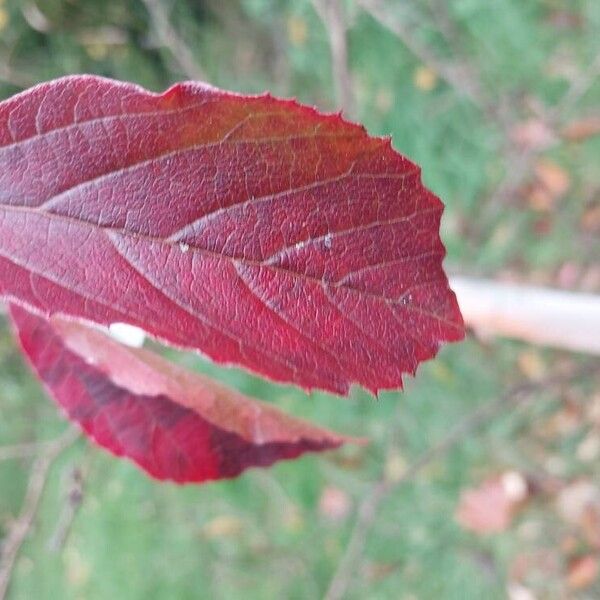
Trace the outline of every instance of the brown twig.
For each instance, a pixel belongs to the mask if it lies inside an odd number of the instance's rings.
[[[328,34],[332,64],[332,72],[335,83],[337,100],[347,114],[352,116],[354,108],[354,101],[351,77],[348,64],[347,31],[343,6],[341,0],[313,0],[313,4],[323,23]]]
[[[48,543],[48,549],[53,552],[58,552],[63,548],[69,535],[78,512],[83,502],[84,492],[84,475],[83,471],[80,467],[76,467],[71,470],[69,481],[69,485],[66,502],[64,502],[62,510],[57,522],[55,530]]]
[[[47,446],[44,452],[40,454],[33,464],[22,510],[18,518],[10,527],[9,532],[2,545],[2,550],[0,556],[0,600],[4,600],[8,591],[13,569],[20,550],[33,524],[46,483],[51,466],[61,453],[73,443],[81,435],[77,429],[70,427],[59,438]]]
[[[350,585],[366,543],[369,532],[380,506],[390,493],[410,481],[425,467],[440,456],[447,453],[468,434],[480,428],[507,406],[522,405],[524,401],[533,399],[536,391],[562,384],[576,376],[580,377],[592,369],[587,365],[575,375],[571,373],[567,375],[562,374],[544,381],[520,384],[512,388],[509,392],[490,402],[479,407],[454,426],[441,440],[431,446],[413,461],[400,477],[394,480],[389,480],[383,475],[374,483],[369,491],[364,495],[364,499],[358,510],[355,525],[345,552],[339,563],[325,595],[325,600],[341,600]]]
[[[163,4],[160,0],[143,0],[149,15],[160,44],[168,49],[181,70],[187,77],[193,80],[206,81],[206,76],[203,70],[200,66],[193,52],[180,36],[171,23],[168,12]]]

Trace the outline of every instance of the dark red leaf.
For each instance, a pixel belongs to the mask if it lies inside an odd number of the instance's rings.
[[[388,139],[370,138],[363,128],[290,101],[264,96],[241,96],[196,83],[179,84],[158,95],[135,86],[90,76],[74,76],[39,85],[0,104],[0,295],[48,315],[63,313],[106,325],[118,321],[139,326],[163,341],[203,352],[218,362],[240,364],[274,380],[346,393],[354,381],[374,391],[401,386],[403,372],[414,372],[419,362],[435,355],[441,343],[463,338],[462,318],[442,268],[444,250],[438,232],[443,203],[421,184],[419,168],[393,150]]]
[[[124,347],[100,331],[57,316],[47,320],[13,304],[10,311],[23,351],[50,393],[73,421],[77,423],[101,446],[117,455],[130,458],[154,477],[184,483],[234,477],[250,466],[269,466],[277,460],[294,458],[308,451],[321,451],[337,447],[349,439],[286,415],[269,405],[246,397],[198,374],[191,373],[146,350]]]

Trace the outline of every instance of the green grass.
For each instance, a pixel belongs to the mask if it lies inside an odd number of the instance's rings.
[[[416,380],[408,380],[405,393],[386,393],[377,401],[356,389],[348,400],[317,393],[309,396],[289,387],[272,385],[238,370],[217,368],[195,356],[168,352],[172,358],[291,412],[345,433],[370,437],[371,445],[279,464],[270,470],[251,470],[237,480],[185,488],[153,482],[127,462],[118,461],[81,440],[61,456],[52,469],[36,522],[15,566],[10,600],[140,598],[301,599],[322,597],[345,550],[355,519],[354,512],[392,455],[408,464],[472,410],[501,394],[520,378],[518,359],[527,347],[519,343],[471,340],[442,350],[437,360],[421,367]],[[509,271],[523,278],[552,282],[563,263],[573,260],[584,269],[600,259],[600,250],[580,232],[579,221],[592,189],[598,189],[598,139],[558,146],[545,154],[569,172],[573,186],[549,216],[551,226],[543,236],[534,227],[540,216],[518,197],[490,212],[487,201],[507,170],[503,149],[508,133],[504,126],[441,80],[429,91],[416,88],[413,76],[422,63],[391,33],[348,1],[350,62],[357,104],[356,115],[374,135],[392,135],[394,146],[422,165],[424,181],[447,203],[441,231],[448,250],[447,266],[454,272],[492,274]],[[598,477],[597,465],[578,462],[575,447],[588,426],[582,421],[574,433],[542,442],[537,427],[562,408],[560,391],[541,392],[526,409],[504,413],[427,466],[414,481],[395,490],[380,507],[346,597],[351,598],[504,598],[513,560],[520,552],[558,545],[562,530],[549,503],[542,500],[529,507],[516,524],[500,535],[479,537],[464,531],[453,519],[460,490],[509,467],[532,473],[545,467],[547,456],[559,457],[566,466],[562,476]],[[336,107],[326,32],[309,1],[245,0],[239,3],[212,2],[213,11],[179,0],[173,4],[173,21],[213,84],[245,92],[271,91],[331,110]],[[600,4],[592,0],[569,3],[569,10],[582,21],[577,30],[555,28],[549,19],[563,4],[552,0],[455,0],[447,4],[449,18],[457,32],[462,56],[467,56],[491,99],[508,98],[513,121],[531,117],[527,99],[552,107],[569,85],[552,67],[563,63],[583,73],[600,46],[592,31],[600,25]],[[21,2],[7,0],[0,8],[10,18],[0,38],[0,60],[9,61],[14,76],[0,83],[2,98],[19,90],[19,83],[85,71],[130,80],[158,90],[184,77],[167,51],[153,44],[143,3],[101,0],[52,0],[38,4],[50,23],[49,33],[34,31],[23,17]],[[0,321],[0,446],[58,437],[65,423],[19,359],[4,321]],[[20,511],[32,460],[0,461],[0,538]],[[66,503],[72,469],[83,469],[85,484],[84,498],[62,550],[53,553],[48,547]],[[424,14],[413,34],[444,60],[454,56],[427,7],[435,2],[413,0]],[[326,485],[342,489],[350,497],[353,510],[341,521],[331,522],[319,511],[319,500]],[[562,563],[544,579],[527,582],[542,597],[559,597],[566,566]],[[600,87],[597,83],[563,116],[566,120],[599,104]],[[549,372],[568,355],[541,351],[541,362]],[[531,521],[544,525],[535,539],[525,538],[520,525]],[[591,393],[590,382],[583,380],[568,393]],[[388,2],[388,13],[400,16],[400,3]],[[110,30],[118,43],[106,43]]]

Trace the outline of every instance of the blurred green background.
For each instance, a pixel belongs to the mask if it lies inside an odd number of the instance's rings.
[[[87,72],[133,81],[157,91],[181,79],[202,78],[217,86],[244,92],[270,92],[334,111],[344,104],[350,117],[364,123],[372,135],[392,134],[394,146],[423,166],[424,181],[447,203],[441,231],[448,250],[447,271],[600,292],[600,80],[600,3],[596,0],[410,0],[328,2],[301,0],[0,0],[0,97],[6,97],[40,81],[71,73]],[[384,393],[378,401],[356,389],[348,400],[269,384],[240,371],[213,367],[198,356],[169,353],[174,359],[291,412],[345,433],[369,437],[372,444],[282,463],[269,470],[250,470],[237,480],[195,487],[156,483],[131,466],[79,440],[55,461],[32,527],[11,574],[10,599],[308,599],[324,597],[341,565],[360,507],[373,492],[374,481],[397,479],[414,460],[481,404],[502,396],[515,382],[543,380],[560,369],[576,368],[582,357],[519,343],[471,337],[463,343],[442,349],[438,359],[423,366],[403,393]],[[379,504],[345,582],[344,598],[443,598],[597,598],[600,535],[600,394],[598,379],[592,374],[560,387],[542,385],[518,410],[509,406],[425,466],[415,479],[397,486]],[[5,320],[0,320],[0,541],[21,512],[33,458],[1,459],[3,447],[55,439],[66,426],[19,358]],[[483,534],[456,517],[462,492],[507,474],[527,484],[526,496],[497,533]],[[347,29],[347,57],[331,44],[336,28]],[[585,487],[591,511],[574,511]]]

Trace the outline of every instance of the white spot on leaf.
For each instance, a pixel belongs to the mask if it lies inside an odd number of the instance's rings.
[[[115,322],[109,326],[109,333],[112,338],[126,345],[137,348],[142,347],[145,339],[145,332],[140,328],[124,323]]]

